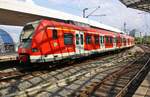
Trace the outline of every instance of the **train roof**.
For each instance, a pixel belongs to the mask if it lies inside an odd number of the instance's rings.
[[[92,32],[96,33],[95,34],[100,32],[101,35],[111,36],[115,36],[117,34],[121,34],[119,33],[114,33],[113,31],[109,31],[104,29],[100,29],[88,27],[83,27],[75,25],[69,24],[63,22],[59,22],[52,20],[50,20],[44,19],[40,21],[40,25],[42,25],[42,28],[44,24],[44,27],[53,27],[51,28],[55,27],[58,28],[56,27],[60,28],[59,27],[65,28],[69,28],[71,31],[72,28],[78,30]],[[35,21],[35,22],[28,23],[27,25],[37,23],[39,23],[39,21]]]
[[[36,5],[37,4],[31,3],[32,4],[27,3],[14,1],[12,2],[9,0],[2,0],[0,4],[0,8],[10,10],[15,12],[19,12],[24,14],[25,15],[29,15],[27,14],[33,15],[30,17],[34,18],[32,17],[37,16],[35,17],[40,16],[42,18],[53,19],[57,19],[67,21],[73,21],[82,23],[87,24],[91,26],[104,29],[116,32],[121,33],[122,31],[116,28],[106,25],[100,23],[95,21],[84,18],[70,14],[63,12],[51,9],[50,9]]]

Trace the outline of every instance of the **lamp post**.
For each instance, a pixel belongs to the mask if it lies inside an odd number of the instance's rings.
[[[126,30],[126,26],[127,26],[126,22],[124,22],[124,26],[123,29],[125,33],[127,33]]]
[[[87,18],[92,15],[92,14],[100,8],[100,6],[99,6],[88,15],[86,16],[85,14],[87,9],[88,10],[90,8],[84,8],[83,11],[83,18]]]
[[[147,21],[147,17],[145,16],[149,15],[149,13],[143,12],[137,14],[142,14],[144,16],[145,24],[146,29],[145,27],[146,30],[145,31],[145,35],[143,36],[146,36],[142,38],[145,38],[145,44],[148,40],[148,37],[147,32],[149,28],[148,22]]]
[[[86,10],[88,10],[88,8],[84,8],[83,11],[83,18],[87,17],[85,15]]]

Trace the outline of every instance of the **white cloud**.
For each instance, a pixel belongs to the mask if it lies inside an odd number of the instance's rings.
[[[100,7],[95,13],[92,14],[98,14],[96,15],[102,14],[106,14],[106,16],[104,17],[90,17],[90,19],[93,19],[97,21],[101,21],[102,23],[110,25],[118,28],[123,29],[123,25],[125,21],[127,25],[127,29],[131,29],[130,30],[134,29],[138,29],[140,31],[146,31],[150,30],[150,28],[148,30],[148,28],[150,25],[150,24],[147,23],[148,26],[147,28],[145,27],[146,25],[145,21],[150,21],[150,16],[147,16],[147,18],[145,18],[137,13],[142,12],[134,9],[133,9],[125,7],[119,0],[47,0],[51,3],[57,4],[55,5],[58,6],[62,5],[62,8],[68,7],[68,5],[73,6],[68,9],[64,10],[67,12],[71,12],[68,10],[74,10],[74,8],[79,9],[80,9],[80,13],[78,10],[78,13],[74,11],[71,11],[72,14],[77,15],[82,15],[82,10],[85,8],[89,8],[89,10],[85,13],[88,14],[94,10],[97,6],[101,6]],[[60,9],[61,11],[61,8]]]
[[[34,4],[34,1],[32,0],[13,0],[13,2],[19,2],[31,4]],[[10,0],[4,0],[2,1],[9,2],[10,2]]]
[[[138,31],[145,32],[150,32],[150,15],[139,14],[137,13],[142,12],[134,9],[126,8],[123,4],[118,1],[120,0],[47,0],[48,4],[41,4],[44,0],[34,0],[36,1],[35,3],[39,2],[40,1],[40,3],[37,3],[43,6],[43,5],[47,5],[48,8],[56,9],[58,10],[67,12],[75,15],[82,16],[82,10],[86,7],[90,9],[85,13],[88,14],[94,10],[97,6],[101,6],[100,7],[94,14],[98,14],[96,15],[102,14],[106,14],[106,16],[102,17],[90,17],[88,18],[93,19],[100,22],[100,21],[105,24],[116,27],[116,28],[123,29],[124,22],[126,22],[127,26],[127,29],[131,30],[133,29],[137,29]],[[4,28],[4,30],[8,30],[13,37],[13,38],[16,37],[15,40],[14,38],[15,42],[18,37],[17,42],[19,38],[19,34],[18,34],[21,30],[21,28],[15,27],[8,27],[7,29],[7,26],[0,26],[0,28]],[[52,5],[54,6],[51,6]]]

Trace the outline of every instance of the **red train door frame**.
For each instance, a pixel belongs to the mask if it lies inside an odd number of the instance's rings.
[[[76,43],[75,41],[76,45],[76,54],[84,54],[84,32],[80,31],[76,31],[76,39],[75,37],[76,41],[75,39]]]
[[[100,46],[102,46],[100,48],[104,50],[105,48],[104,40],[104,36],[100,35],[100,40],[99,38],[100,42]]]
[[[113,48],[116,48],[117,47],[116,40],[117,37],[115,36],[111,37],[113,38]]]

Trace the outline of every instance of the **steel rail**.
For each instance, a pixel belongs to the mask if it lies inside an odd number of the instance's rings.
[[[112,78],[114,73],[115,74],[118,72],[124,71],[124,69],[132,65],[133,64],[145,55],[145,52],[142,56],[133,61],[129,64],[127,65],[128,66],[124,65],[125,67],[121,69],[118,69],[110,74],[105,77],[107,78],[105,78],[99,82],[95,82],[95,83],[94,85],[93,83],[93,88],[91,89],[87,89],[89,90],[85,89],[79,93],[80,94],[75,96],[77,97],[86,97],[92,93],[94,93],[92,92],[96,90],[97,87],[98,89],[98,86],[102,84],[106,81],[108,77]],[[92,84],[90,85],[91,87],[92,85]]]
[[[9,80],[15,78],[19,78],[19,77],[28,75],[31,73],[24,73],[18,72],[20,71],[25,71],[27,69],[27,70],[31,68],[30,67],[28,68],[24,68],[26,69],[23,68],[19,70],[19,71],[18,70],[9,72],[5,72],[5,73],[0,72],[0,83],[2,81]],[[91,59],[86,61],[82,63],[79,63],[81,64],[76,63],[71,66],[69,65],[68,69],[67,70],[71,68],[74,68],[74,66],[78,66],[82,67],[84,65],[94,64],[93,63],[94,60],[95,62],[95,59]],[[116,61],[114,60],[118,58],[115,57],[119,55],[117,54],[115,55],[111,55],[114,61],[110,62],[112,63]],[[98,59],[103,59],[104,57],[104,60],[107,60],[110,59],[106,57],[108,56],[104,56],[101,58],[102,57],[98,57]],[[88,69],[95,68],[95,66],[91,67],[84,67],[86,68],[83,67],[83,69]],[[123,59],[121,58],[123,57],[119,58],[117,59]],[[56,65],[55,69],[57,67]],[[46,74],[45,72],[44,74]],[[106,58],[108,59],[105,59]],[[86,62],[88,63],[85,63]]]
[[[136,79],[140,74],[146,67],[150,61],[150,57],[148,60],[142,68],[143,69],[139,69],[141,70],[135,75],[137,76],[133,76],[135,77],[122,89],[116,96],[117,97],[122,97],[124,94],[126,90],[127,92],[127,89],[131,83],[135,80],[136,80]]]

